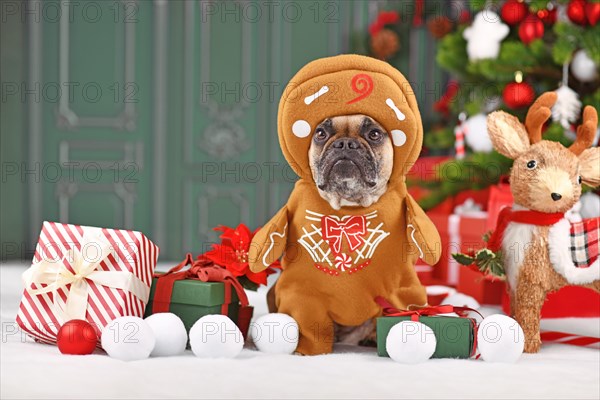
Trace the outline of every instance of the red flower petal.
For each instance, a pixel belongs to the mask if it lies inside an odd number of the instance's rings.
[[[227,267],[231,264],[237,261],[237,257],[234,250],[230,246],[224,245],[220,245],[214,244],[212,250],[207,251],[204,256],[212,261],[216,264],[222,266]]]
[[[266,285],[267,283],[267,274],[266,270],[256,273],[249,270],[246,273],[246,277],[251,281],[259,285]]]

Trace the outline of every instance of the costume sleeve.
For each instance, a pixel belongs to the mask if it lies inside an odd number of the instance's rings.
[[[441,255],[442,248],[440,236],[434,224],[411,196],[407,193],[406,201],[407,234],[412,243],[416,246],[420,256],[423,261],[430,265],[437,263]]]
[[[287,243],[288,227],[288,223],[287,206],[284,206],[279,212],[256,233],[252,241],[249,252],[249,262],[250,270],[254,272],[260,272],[267,268],[272,263],[281,257],[284,252]]]

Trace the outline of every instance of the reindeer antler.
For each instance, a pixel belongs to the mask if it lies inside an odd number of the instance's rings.
[[[555,92],[546,92],[541,95],[528,110],[525,122],[525,126],[529,136],[530,142],[532,144],[536,143],[542,140],[542,127],[551,115],[551,108],[555,103],[557,99],[557,96]]]
[[[583,117],[583,121],[581,125],[577,127],[577,131],[576,140],[568,149],[576,155],[579,155],[593,144],[598,124],[598,117],[596,109],[589,105],[584,108]]]

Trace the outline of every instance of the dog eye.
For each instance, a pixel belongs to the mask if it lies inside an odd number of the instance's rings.
[[[368,139],[372,141],[376,142],[381,140],[383,136],[381,132],[377,130],[371,130],[368,134]]]
[[[324,129],[320,128],[319,127],[316,131],[314,136],[316,140],[317,140],[321,141],[326,139],[328,135],[327,134]]]
[[[582,182],[582,177],[580,176],[578,176],[578,182],[581,186]]]
[[[538,163],[534,160],[531,160],[526,164],[527,168],[531,170],[536,168],[537,164]]]

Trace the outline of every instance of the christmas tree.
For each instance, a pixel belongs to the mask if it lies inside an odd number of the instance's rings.
[[[505,110],[523,120],[527,109],[540,94],[547,91],[557,91],[558,100],[553,110],[552,120],[545,126],[544,138],[568,144],[575,139],[575,126],[580,122],[583,106],[591,105],[600,111],[600,80],[598,69],[600,60],[600,1],[584,0],[510,0],[506,1],[470,1],[463,10],[436,7],[428,13],[427,2],[416,2],[415,13],[420,13],[433,37],[438,40],[437,63],[450,74],[451,78],[445,91],[435,105],[439,121],[425,134],[425,146],[430,150],[455,155],[452,159],[438,167],[440,179],[433,181],[420,180],[408,183],[427,187],[431,192],[419,201],[425,209],[431,209],[445,199],[467,189],[481,189],[497,183],[510,169],[512,162],[493,151],[486,127],[486,115],[495,110]],[[370,28],[370,54],[393,63],[393,56],[398,48],[398,32],[403,32],[402,21],[395,10],[387,10],[379,15]]]

